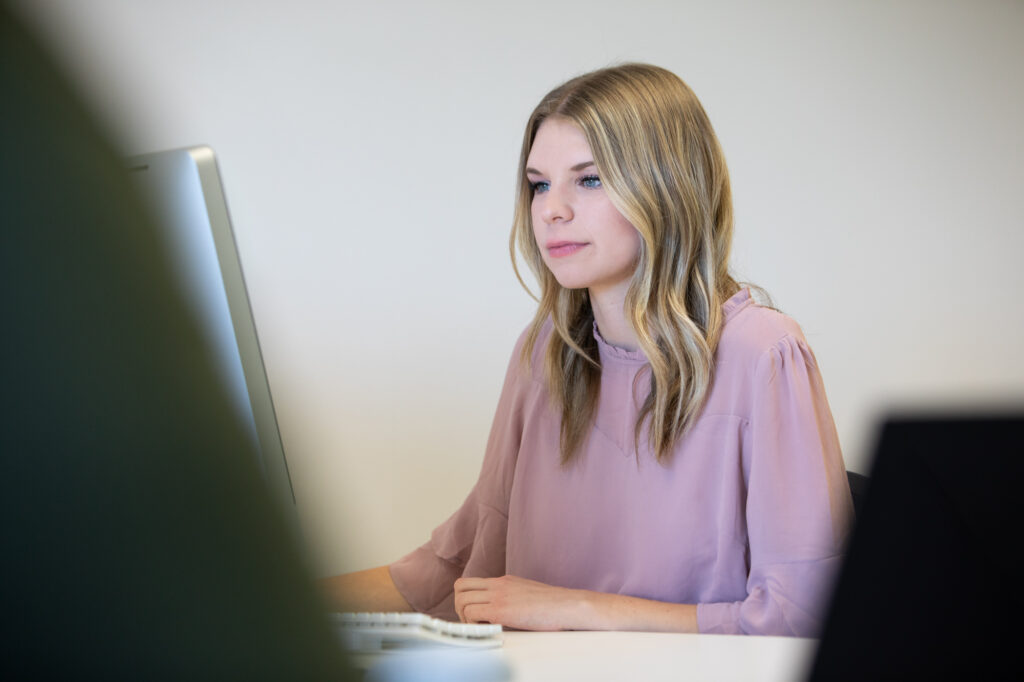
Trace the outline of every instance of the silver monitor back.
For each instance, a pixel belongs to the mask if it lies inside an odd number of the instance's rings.
[[[149,201],[163,227],[167,249],[182,291],[200,325],[208,347],[241,422],[246,426],[261,455],[260,464],[271,489],[295,520],[295,501],[285,456],[219,172],[213,150],[205,145],[136,156],[128,160],[130,174]]]

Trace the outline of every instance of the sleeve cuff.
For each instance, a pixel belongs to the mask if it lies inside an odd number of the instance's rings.
[[[719,603],[697,604],[697,620],[698,632],[709,634],[744,634],[739,627],[741,602],[725,602]]]
[[[459,568],[437,556],[428,543],[390,565],[389,572],[396,588],[416,611],[447,620],[458,620],[454,609],[453,584],[461,573]]]

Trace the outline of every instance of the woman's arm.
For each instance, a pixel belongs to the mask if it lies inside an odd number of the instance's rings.
[[[718,634],[759,634],[813,637],[819,634],[834,577],[839,569],[852,515],[852,502],[839,442],[816,359],[798,327],[790,320],[783,320],[791,329],[758,357],[750,390],[752,403],[744,465],[747,471],[745,509],[749,559],[745,598],[741,601],[702,603],[699,608],[701,631]]]
[[[413,611],[412,607],[398,590],[390,574],[388,565],[322,579],[319,582],[322,590],[326,593],[332,607],[340,611],[361,611],[380,612]]]
[[[695,605],[663,602],[621,595],[557,587],[514,576],[507,575],[499,578],[461,578],[455,582],[455,607],[461,621],[473,623],[498,623],[511,628],[529,630],[622,630],[681,632],[697,632],[697,609]]]

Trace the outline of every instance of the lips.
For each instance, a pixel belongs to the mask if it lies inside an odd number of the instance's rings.
[[[558,258],[569,256],[586,246],[588,243],[565,241],[552,241],[545,244],[546,249],[551,257]]]

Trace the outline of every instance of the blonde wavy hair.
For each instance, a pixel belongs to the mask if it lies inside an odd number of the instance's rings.
[[[638,259],[625,302],[625,311],[649,363],[652,388],[641,408],[634,433],[637,452],[644,422],[649,420],[648,441],[659,462],[667,465],[675,445],[694,424],[712,385],[716,349],[724,322],[722,303],[741,288],[728,272],[733,224],[731,190],[724,156],[704,109],[690,88],[671,71],[645,64],[626,64],[596,71],[572,79],[548,93],[531,113],[523,138],[510,249],[517,278],[529,292],[516,264],[516,247],[540,283],[539,307],[527,333],[522,359],[528,365],[542,326],[550,317],[554,330],[546,349],[545,368],[551,394],[561,408],[560,458],[564,466],[574,460],[591,430],[598,401],[601,373],[597,343],[593,335],[594,318],[587,291],[562,288],[543,262],[534,237],[531,213],[533,191],[524,169],[538,129],[547,118],[556,117],[574,122],[586,135],[601,182],[614,206],[635,227],[641,238]]]

